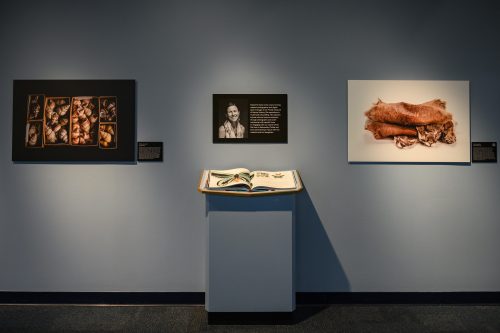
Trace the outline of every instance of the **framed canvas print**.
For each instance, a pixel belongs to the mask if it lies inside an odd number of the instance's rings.
[[[135,161],[135,81],[131,80],[14,80],[13,115],[12,160],[19,162],[30,162],[127,161]]]
[[[213,94],[213,143],[287,143],[287,94]]]
[[[440,81],[348,80],[348,162],[450,163],[470,163],[470,130],[469,81]]]

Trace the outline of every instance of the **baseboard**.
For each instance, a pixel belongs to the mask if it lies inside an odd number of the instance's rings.
[[[500,292],[298,292],[296,295],[296,303],[302,305],[317,305],[340,304],[500,304]]]
[[[210,312],[208,314],[207,321],[209,325],[292,325],[298,322],[294,319],[297,317],[296,312]]]
[[[205,292],[199,292],[22,292],[0,291],[0,304],[103,304],[122,305],[169,304],[192,305],[201,305],[205,303]],[[361,304],[500,304],[500,292],[297,292],[296,297],[297,305]]]
[[[197,305],[205,303],[205,292],[0,292],[0,304],[110,304],[114,305],[165,304],[176,304]]]

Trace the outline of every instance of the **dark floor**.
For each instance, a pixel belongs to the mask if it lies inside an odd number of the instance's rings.
[[[0,332],[176,332],[314,332],[402,332],[407,333],[416,332],[420,333],[433,332],[489,332],[500,333],[500,305],[341,305],[319,306],[300,306],[285,324],[257,324],[248,320],[232,324],[215,324],[209,323],[207,314],[203,306],[188,306],[156,305],[150,306],[62,305],[0,305]]]

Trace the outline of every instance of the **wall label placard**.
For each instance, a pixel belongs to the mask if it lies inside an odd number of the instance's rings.
[[[163,142],[138,142],[137,158],[138,162],[163,162]]]
[[[287,143],[287,94],[213,94],[213,143]]]
[[[497,163],[497,142],[472,142],[472,162],[477,163]]]

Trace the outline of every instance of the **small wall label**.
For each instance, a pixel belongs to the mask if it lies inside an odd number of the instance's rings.
[[[137,154],[138,154],[137,158],[138,162],[163,162],[163,142],[138,142],[138,150]]]
[[[472,163],[497,163],[497,142],[472,142]]]

